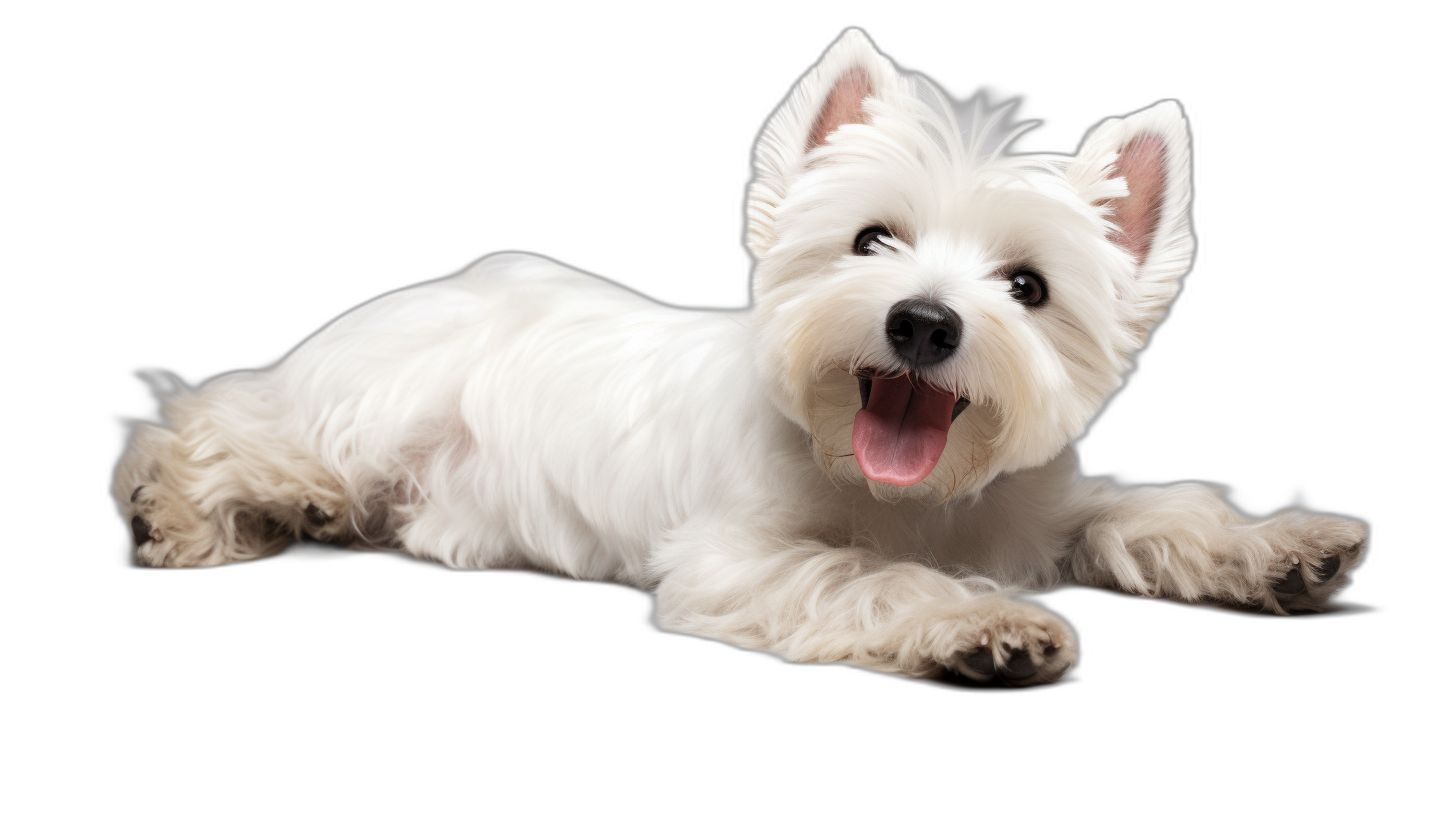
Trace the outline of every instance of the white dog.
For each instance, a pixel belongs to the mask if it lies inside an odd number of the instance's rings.
[[[132,527],[139,562],[154,566],[210,566],[273,554],[301,535],[361,547],[393,548],[459,568],[522,566],[656,590],[663,626],[807,661],[848,661],[875,668],[1023,685],[1057,680],[1076,660],[1074,634],[1060,618],[1005,592],[1068,580],[1147,595],[1252,607],[1276,614],[1321,608],[1361,558],[1366,530],[1354,521],[1293,511],[1252,522],[1203,485],[1123,489],[1079,475],[1070,443],[1102,406],[1173,299],[1191,259],[1189,135],[1179,104],[1170,100],[1094,127],[1075,156],[1011,154],[1010,108],[954,103],[925,78],[901,73],[857,30],[848,30],[801,81],[763,129],[747,203],[748,244],[756,260],[752,309],[722,313],[676,309],[535,255],[490,255],[460,274],[373,300],[335,321],[270,370],[232,373],[167,396],[164,425],[139,428],[116,473],[116,497]]]

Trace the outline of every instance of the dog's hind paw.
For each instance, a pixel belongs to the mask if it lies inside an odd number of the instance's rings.
[[[210,555],[212,548],[199,547],[194,539],[200,539],[208,533],[206,522],[195,515],[185,503],[177,501],[160,485],[144,484],[133,487],[124,504],[124,516],[129,516],[129,522],[137,563],[147,566],[195,566],[211,563]]]
[[[133,513],[130,519],[130,526],[132,533],[134,545],[140,548],[160,538],[147,518],[148,512],[153,509],[154,503],[149,496],[144,503],[143,496],[146,486],[141,484],[132,490],[129,497],[130,508]]]
[[[189,502],[160,484],[143,484],[135,487],[126,495],[123,504],[123,517],[128,518],[137,563],[144,566],[167,567],[209,566],[258,557],[279,550],[293,538],[289,526],[261,513],[243,511],[234,513],[225,520],[201,516]]]

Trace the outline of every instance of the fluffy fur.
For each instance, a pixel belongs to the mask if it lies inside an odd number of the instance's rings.
[[[1148,595],[1253,607],[1272,613],[1319,609],[1360,559],[1366,532],[1357,522],[1296,512],[1252,522],[1202,485],[1121,489],[1079,476],[1070,445],[1113,391],[1175,294],[1191,259],[1188,131],[1179,105],[1171,100],[1095,127],[1074,156],[1013,154],[1011,109],[951,101],[925,78],[901,73],[857,30],[848,30],[778,108],[759,141],[748,201],[748,244],[756,259],[752,309],[724,313],[675,309],[536,255],[491,255],[458,275],[378,298],[341,317],[271,369],[223,375],[194,390],[175,383],[164,402],[164,424],[140,427],[118,469],[114,488],[143,565],[208,566],[272,554],[303,535],[354,546],[393,548],[459,568],[528,566],[583,578],[620,581],[657,591],[663,626],[778,652],[793,660],[844,661],[917,675],[948,672],[977,681],[1028,684],[1056,680],[1075,662],[1076,640],[1063,620],[1009,593],[1069,580]],[[933,472],[907,486],[866,479],[852,447],[862,377],[889,378],[912,370],[887,339],[886,313],[913,297],[936,302],[963,320],[962,341],[946,361],[912,369],[922,384],[965,400]],[[1031,267],[1048,283],[1047,302],[1031,308],[1013,297],[1008,276]],[[851,251],[859,231],[878,224],[893,234],[866,255]]]

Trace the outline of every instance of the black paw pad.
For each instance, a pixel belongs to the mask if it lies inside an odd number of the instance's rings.
[[[1296,566],[1287,573],[1283,580],[1273,586],[1274,592],[1281,594],[1296,594],[1305,590],[1305,583],[1298,567]]]
[[[139,515],[131,518],[131,527],[135,544],[138,547],[152,540],[152,531],[150,525]]]
[[[1009,656],[1006,665],[997,671],[998,676],[1008,680],[1017,681],[1025,680],[1035,674],[1037,669],[1028,651],[1024,649],[1014,649],[1009,652]]]
[[[305,510],[305,516],[308,523],[316,527],[321,527],[327,524],[333,520],[331,516],[320,509],[315,505],[310,503]]]
[[[1332,555],[1319,561],[1312,565],[1316,582],[1323,583],[1331,579],[1338,571],[1340,567],[1340,559],[1338,555]]]
[[[993,676],[995,672],[994,657],[991,648],[982,648],[962,658],[962,662],[972,671],[987,677]]]

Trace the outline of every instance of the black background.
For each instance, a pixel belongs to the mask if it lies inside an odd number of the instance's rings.
[[[1402,619],[1385,520],[1379,435],[1372,433],[1378,345],[1369,307],[1370,236],[1348,226],[1348,176],[1328,171],[1348,159],[1348,144],[1331,137],[1367,80],[1336,51],[1291,43],[1290,32],[1201,30],[1203,38],[1153,52],[1145,39],[1094,37],[1076,20],[1030,20],[979,13],[951,26],[863,18],[767,29],[729,18],[655,28],[625,22],[495,25],[473,19],[196,19],[174,38],[139,38],[124,67],[92,78],[118,115],[95,122],[105,133],[95,202],[106,258],[87,283],[98,340],[86,357],[101,386],[89,428],[99,435],[87,490],[86,574],[94,579],[81,624],[109,671],[185,707],[216,704],[220,682],[232,701],[302,699],[312,711],[335,711],[345,698],[516,711],[566,707],[589,719],[650,724],[682,711],[779,701],[814,710],[898,716],[914,701],[952,717],[1025,717],[1076,710],[1084,726],[1126,727],[1130,703],[1208,734],[1247,734],[1338,704],[1346,727],[1381,716],[1350,684],[1386,674],[1379,646]],[[977,695],[838,667],[800,666],[648,627],[650,599],[632,590],[505,573],[457,573],[394,558],[312,554],[207,571],[137,570],[105,489],[123,441],[118,418],[153,415],[149,394],[130,372],[154,365],[194,382],[229,370],[267,366],[348,307],[507,249],[538,252],[678,305],[737,306],[747,302],[749,259],[740,242],[748,159],[760,124],[845,25],[862,25],[884,53],[962,98],[982,86],[1025,99],[1022,115],[1046,122],[1021,141],[1021,149],[1071,152],[1091,125],[1171,97],[1182,101],[1194,134],[1194,223],[1199,253],[1181,298],[1125,388],[1079,444],[1085,471],[1135,482],[1206,481],[1228,484],[1242,509],[1265,514],[1292,502],[1370,520],[1374,549],[1344,600],[1374,609],[1363,614],[1268,620],[1069,589],[1044,599],[1079,629],[1084,654],[1074,682],[1034,692]]]

